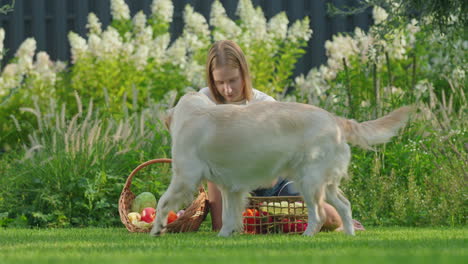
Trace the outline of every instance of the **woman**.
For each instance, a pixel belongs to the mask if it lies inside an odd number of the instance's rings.
[[[275,99],[257,90],[252,88],[250,75],[246,59],[241,49],[235,42],[228,40],[216,41],[210,48],[206,65],[206,78],[209,85],[199,91],[205,94],[216,104],[235,104],[242,105],[265,101],[275,101]],[[222,225],[222,200],[221,193],[216,185],[212,182],[208,182],[208,191],[212,222],[212,229],[216,231],[221,229]],[[255,190],[253,195],[264,196],[273,196],[300,195],[293,189],[293,183],[282,179],[279,179],[272,183],[272,188]],[[342,222],[336,210],[330,205],[325,202],[324,207],[326,214],[326,221],[323,226],[322,230],[334,230],[341,226]],[[363,229],[359,222],[355,221],[355,230]]]

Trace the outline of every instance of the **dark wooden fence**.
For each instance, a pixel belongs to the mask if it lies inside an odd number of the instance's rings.
[[[110,0],[16,0],[14,10],[6,15],[0,14],[0,26],[5,29],[5,47],[8,51],[4,61],[8,61],[14,54],[21,43],[28,37],[35,37],[38,50],[44,50],[55,60],[69,60],[70,50],[67,35],[69,31],[73,31],[85,37],[86,30],[87,16],[89,12],[94,12],[100,19],[104,27],[108,25],[111,19],[110,10]],[[307,54],[298,62],[295,73],[306,73],[312,67],[317,66],[325,62],[325,54],[324,43],[334,34],[339,32],[352,31],[356,26],[366,30],[372,22],[370,10],[361,14],[350,16],[336,16],[332,17],[327,14],[326,3],[332,3],[338,6],[353,6],[360,0],[252,0],[254,6],[261,6],[268,19],[281,11],[286,11],[290,22],[309,16],[310,20],[310,25],[314,32],[307,49]],[[192,5],[196,11],[208,18],[213,0],[173,0],[174,6],[174,19],[170,29],[172,40],[179,36],[183,28],[182,12],[186,4]],[[126,0],[132,16],[141,9],[149,16],[152,0]],[[238,0],[221,0],[229,17],[234,18]],[[0,6],[11,3],[13,0],[0,0]]]

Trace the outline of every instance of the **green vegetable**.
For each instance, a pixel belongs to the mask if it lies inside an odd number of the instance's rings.
[[[143,209],[149,207],[156,208],[157,201],[155,197],[152,193],[148,192],[144,192],[140,194],[139,194],[134,200],[132,204],[131,211],[134,212],[141,213]]]

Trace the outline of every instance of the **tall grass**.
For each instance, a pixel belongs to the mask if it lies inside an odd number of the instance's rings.
[[[413,226],[434,225],[466,225],[467,187],[465,183],[468,176],[468,149],[467,142],[468,134],[467,127],[468,121],[465,117],[468,109],[465,97],[458,97],[464,94],[464,85],[452,86],[452,91],[447,99],[443,90],[441,100],[429,86],[429,97],[426,102],[422,101],[418,104],[419,111],[409,123],[408,127],[401,132],[399,136],[387,144],[377,147],[375,152],[353,148],[353,155],[350,169],[351,179],[348,183],[344,183],[344,189],[350,199],[355,217],[368,224],[375,225],[409,225]],[[453,107],[455,101],[458,107]]]
[[[117,202],[124,183],[131,169],[140,163],[153,158],[169,156],[168,135],[162,128],[160,120],[163,108],[160,104],[139,113],[128,115],[124,106],[122,110],[124,117],[118,121],[111,117],[101,120],[99,112],[105,109],[93,108],[92,101],[87,108],[87,112],[83,112],[80,97],[76,95],[78,109],[72,118],[65,117],[66,106],[57,107],[57,102],[51,100],[49,111],[43,113],[37,108],[21,108],[35,116],[38,129],[28,136],[29,144],[23,146],[23,151],[7,154],[0,163],[2,175],[0,179],[0,211],[3,217],[1,224],[44,226],[103,226],[114,225],[119,222]],[[157,195],[164,191],[169,178],[169,167],[155,165],[137,176],[134,182],[134,190],[137,194],[142,191],[151,191]]]

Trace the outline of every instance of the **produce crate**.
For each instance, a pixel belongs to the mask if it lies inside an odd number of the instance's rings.
[[[243,215],[244,233],[257,234],[288,233],[286,234],[302,234],[305,230],[307,226],[308,215],[307,214],[307,208],[301,196],[278,196],[260,197],[256,196],[254,197],[249,197],[249,203],[248,208],[244,211]]]

